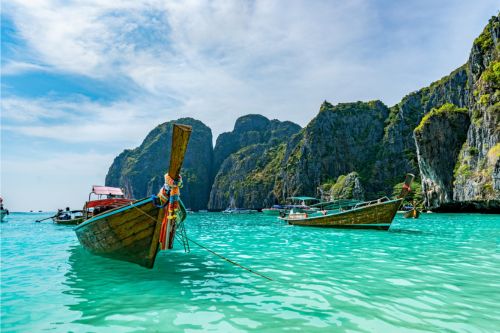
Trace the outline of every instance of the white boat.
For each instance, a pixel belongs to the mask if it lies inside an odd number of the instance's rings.
[[[248,214],[257,213],[257,210],[248,209],[242,208],[234,208],[228,207],[227,209],[222,212],[222,213],[227,214]]]
[[[223,211],[222,213],[227,214],[246,214],[257,213],[257,210],[248,209],[242,208],[236,208],[235,202],[234,198],[231,198],[230,202],[230,206]]]

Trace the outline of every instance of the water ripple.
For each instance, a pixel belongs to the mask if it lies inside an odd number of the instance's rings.
[[[377,231],[320,229],[289,226],[273,218],[261,214],[248,216],[228,216],[221,214],[191,214],[187,223],[189,236],[219,253],[274,279],[267,281],[229,264],[192,244],[192,252],[187,254],[180,250],[160,253],[154,269],[149,270],[130,264],[89,255],[79,245],[71,227],[33,222],[48,215],[16,213],[1,225],[1,242],[2,332],[48,331],[68,331],[130,332],[145,331],[223,332],[332,331],[371,332],[376,331],[399,332],[457,331],[464,332],[495,332],[500,326],[498,315],[500,311],[500,257],[499,253],[500,217],[491,215],[469,215],[423,214],[421,219],[408,221],[398,217],[389,232]]]

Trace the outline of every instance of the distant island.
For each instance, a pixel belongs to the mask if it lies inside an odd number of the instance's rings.
[[[317,196],[321,193],[335,199],[342,198],[372,199],[398,191],[406,171],[418,175],[414,193],[427,209],[438,211],[466,211],[499,212],[500,206],[500,14],[491,18],[481,34],[474,41],[468,61],[450,74],[424,88],[405,96],[398,104],[389,107],[379,101],[332,104],[324,100],[316,117],[311,120],[305,128],[288,121],[270,120],[261,115],[245,115],[236,121],[233,131],[221,134],[212,147],[212,130],[200,121],[190,118],[184,118],[161,124],[151,131],[138,148],[123,151],[113,162],[106,177],[106,185],[122,187],[130,197],[140,198],[156,193],[163,183],[162,175],[168,164],[164,157],[169,155],[172,122],[180,122],[194,127],[185,162],[183,174],[185,186],[183,197],[186,206],[196,210],[201,209],[220,210],[226,208],[232,199],[238,207],[260,209],[273,205],[295,195]]]

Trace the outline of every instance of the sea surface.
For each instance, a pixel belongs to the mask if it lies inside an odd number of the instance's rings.
[[[274,217],[261,214],[249,215],[225,215],[218,213],[195,213],[188,216],[186,226],[189,237],[216,252],[273,280],[269,281],[235,266],[191,243],[191,253],[186,253],[178,243],[175,250],[160,252],[153,270],[128,263],[92,256],[82,249],[71,226],[54,225],[50,220],[39,223],[34,221],[47,216],[51,213],[12,213],[1,225],[1,332],[289,332],[499,332],[500,325],[500,215],[460,214],[423,214],[419,220],[409,220],[397,216],[390,231],[321,229],[285,225]]]

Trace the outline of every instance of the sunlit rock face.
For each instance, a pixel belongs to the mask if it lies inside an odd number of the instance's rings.
[[[425,206],[432,209],[440,207],[443,203],[447,203],[453,201],[453,175],[456,162],[460,151],[466,139],[466,134],[470,124],[470,121],[467,109],[463,108],[459,108],[451,104],[446,104],[438,109],[434,109],[424,117],[419,126],[415,129],[414,134],[420,171]]]
[[[119,187],[123,188],[128,196],[137,199],[156,194],[164,183],[164,175],[168,169],[171,147],[173,122],[192,126],[192,132],[181,173],[183,178],[184,186],[181,191],[181,197],[186,207],[194,209],[206,209],[211,186],[213,154],[211,129],[200,121],[190,118],[182,118],[177,120],[164,123],[158,126],[149,133],[139,147],[123,151],[114,161],[110,168],[106,177],[106,185]]]
[[[208,206],[210,210],[219,210],[228,207],[232,201],[237,207],[260,209],[278,202],[273,191],[278,162],[283,151],[283,145],[294,135],[300,131],[300,126],[291,122],[286,121],[270,120],[260,115],[247,115],[237,119],[233,131],[221,134],[218,138],[214,150],[214,181],[210,195]]]

